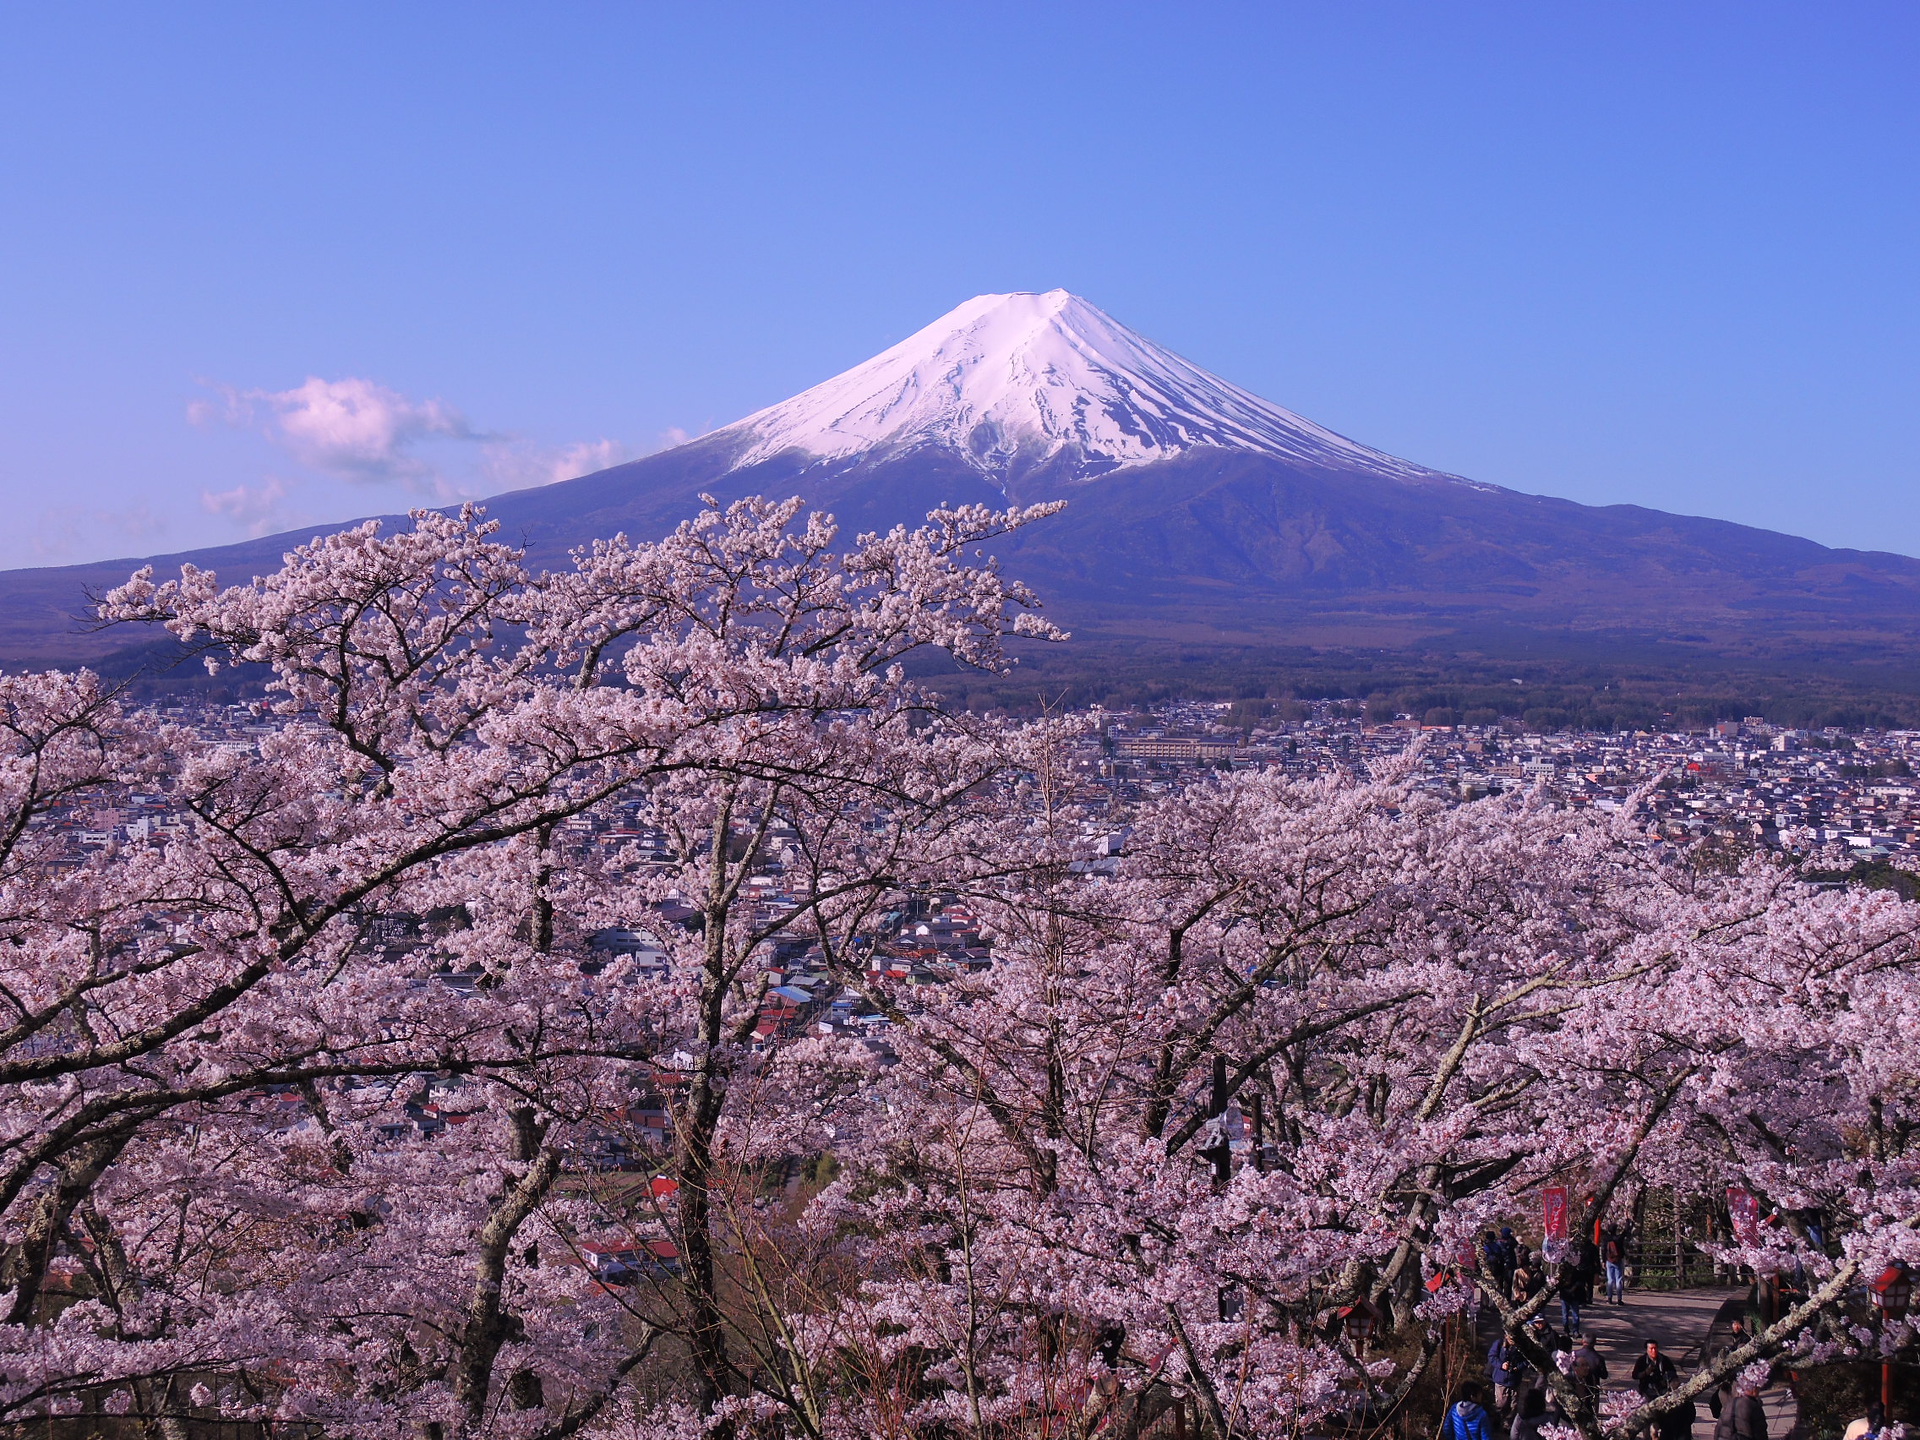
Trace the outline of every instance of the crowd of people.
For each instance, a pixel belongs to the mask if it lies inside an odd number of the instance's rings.
[[[1462,1385],[1445,1416],[1439,1440],[1541,1440],[1542,1426],[1566,1423],[1568,1417],[1558,1395],[1532,1367],[1511,1332],[1502,1332],[1493,1340],[1486,1357],[1492,1393],[1488,1397],[1476,1381]],[[1598,1409],[1610,1371],[1592,1336],[1554,1332],[1545,1317],[1535,1317],[1528,1327],[1535,1341],[1588,1404]],[[1714,1421],[1712,1440],[1770,1440],[1765,1406],[1755,1386],[1736,1382],[1711,1395],[1708,1402]],[[1647,1340],[1628,1377],[1641,1401],[1654,1401],[1678,1387],[1686,1377],[1657,1340]],[[1648,1440],[1691,1440],[1698,1417],[1698,1407],[1691,1400],[1660,1415],[1647,1431]],[[1847,1430],[1843,1440],[1879,1440],[1887,1427],[1882,1407],[1876,1401]],[[1744,1322],[1737,1317],[1706,1358],[1711,1359],[1742,1346],[1750,1339]],[[1515,1277],[1524,1273],[1524,1266],[1516,1262]]]
[[[1512,1332],[1501,1332],[1487,1352],[1487,1367],[1493,1389],[1489,1398],[1475,1381],[1464,1384],[1448,1413],[1441,1440],[1510,1440],[1540,1440],[1542,1426],[1568,1422],[1560,1397],[1527,1359]],[[1598,1409],[1611,1373],[1591,1334],[1579,1336],[1553,1331],[1545,1317],[1535,1317],[1528,1326],[1532,1338],[1588,1406]],[[1714,1440],[1769,1440],[1765,1412],[1758,1395],[1749,1387],[1733,1386],[1713,1396],[1709,1403],[1715,1419]],[[1656,1340],[1648,1340],[1628,1376],[1642,1401],[1655,1401],[1683,1383],[1679,1368]],[[1690,1440],[1697,1418],[1697,1407],[1691,1400],[1661,1414],[1648,1430],[1658,1440]],[[1744,1328],[1736,1321],[1732,1344],[1745,1343]]]
[[[1516,1309],[1547,1290],[1559,1301],[1561,1330],[1555,1331],[1545,1314],[1536,1314],[1526,1326],[1537,1353],[1544,1353],[1586,1404],[1598,1411],[1611,1373],[1592,1336],[1582,1330],[1582,1309],[1592,1304],[1597,1284],[1607,1305],[1625,1306],[1631,1226],[1600,1226],[1593,1235],[1546,1241],[1537,1252],[1508,1228],[1483,1233],[1480,1260],[1485,1274]],[[1495,1336],[1485,1356],[1491,1391],[1477,1382],[1463,1383],[1445,1414],[1439,1440],[1540,1440],[1544,1426],[1568,1423],[1562,1396],[1535,1369],[1510,1329]],[[1756,1386],[1736,1381],[1707,1396],[1713,1423],[1712,1440],[1769,1440],[1766,1412]],[[1627,1377],[1642,1402],[1656,1401],[1688,1379],[1657,1340],[1648,1340]],[[1659,1415],[1644,1431],[1647,1440],[1692,1440],[1699,1408],[1690,1400]],[[1877,1401],[1847,1429],[1844,1440],[1880,1440],[1889,1427]],[[1708,1363],[1745,1344],[1750,1337],[1744,1322],[1736,1317],[1701,1358]]]
[[[1629,1226],[1602,1226],[1592,1240],[1580,1235],[1546,1242],[1538,1254],[1509,1227],[1484,1233],[1481,1258],[1488,1274],[1515,1306],[1523,1305],[1551,1283],[1559,1300],[1562,1330],[1573,1337],[1581,1336],[1581,1309],[1592,1304],[1596,1285],[1603,1284],[1604,1304],[1626,1305],[1626,1259],[1631,1236]]]
[[[1481,1258],[1487,1274],[1516,1307],[1523,1306],[1551,1284],[1560,1302],[1561,1329],[1556,1332],[1545,1315],[1535,1315],[1527,1326],[1536,1351],[1551,1356],[1555,1368],[1570,1381],[1575,1394],[1597,1409],[1611,1373],[1592,1336],[1582,1330],[1581,1309],[1593,1303],[1596,1282],[1603,1283],[1604,1304],[1626,1305],[1626,1261],[1631,1235],[1627,1227],[1600,1227],[1591,1240],[1582,1235],[1546,1243],[1538,1254],[1510,1228],[1484,1233]],[[1494,1338],[1486,1356],[1491,1395],[1473,1381],[1462,1387],[1446,1417],[1441,1440],[1540,1440],[1541,1427],[1567,1420],[1560,1397],[1526,1357],[1515,1333],[1505,1330]],[[1712,1396],[1709,1402],[1715,1421],[1714,1440],[1768,1440],[1766,1416],[1760,1398],[1748,1388],[1733,1386]],[[1642,1401],[1655,1401],[1683,1382],[1678,1367],[1657,1341],[1648,1340],[1628,1376]],[[1691,1400],[1660,1415],[1648,1430],[1658,1440],[1691,1440],[1698,1410]],[[1726,1345],[1738,1346],[1748,1339],[1742,1321],[1734,1320]]]

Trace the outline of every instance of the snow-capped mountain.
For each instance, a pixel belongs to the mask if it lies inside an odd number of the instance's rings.
[[[871,361],[690,443],[591,475],[491,498],[488,513],[537,568],[568,565],[570,549],[613,534],[654,538],[716,499],[795,496],[836,517],[845,536],[921,521],[934,506],[1068,500],[1066,509],[994,546],[1009,575],[1028,582],[1076,637],[1070,662],[1100,675],[1140,663],[1141,646],[1177,647],[1164,661],[1178,684],[1188,657],[1278,645],[1297,657],[1310,651],[1486,655],[1661,655],[1719,656],[1744,666],[1823,664],[1838,654],[1920,675],[1920,560],[1846,551],[1728,523],[1623,506],[1589,507],[1444,475],[1348,439],[1198,368],[1065,291],[978,296]],[[122,641],[118,632],[75,633],[87,590],[118,584],[140,561],[0,573],[0,661],[67,664],[97,658]],[[188,560],[233,582],[271,570],[306,531],[153,560],[163,574]]]
[[[1084,479],[1122,467],[1164,460],[1201,447],[1254,452],[1292,461],[1407,480],[1440,478],[1437,473],[1362,445],[1231,384],[1138,334],[1079,296],[1059,290],[979,295],[870,360],[710,436],[737,443],[736,469],[795,454],[813,461],[886,460],[931,447],[963,456],[982,473],[1001,482],[1063,459]]]

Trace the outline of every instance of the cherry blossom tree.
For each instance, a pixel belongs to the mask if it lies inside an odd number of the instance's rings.
[[[1194,786],[1137,816],[1124,861],[1109,879],[1088,863],[1079,817],[1043,795],[1001,822],[1003,883],[976,892],[1002,938],[994,969],[914,1007],[898,996],[902,1065],[871,1093],[862,1160],[819,1205],[852,1236],[869,1235],[865,1326],[918,1368],[923,1398],[913,1423],[980,1434],[1144,1426],[1169,1402],[1188,1406],[1204,1434],[1279,1434],[1344,1413],[1389,1415],[1418,1382],[1447,1312],[1484,1300],[1519,1324],[1552,1295],[1518,1309],[1460,1264],[1482,1226],[1536,1212],[1546,1183],[1591,1196],[1582,1224],[1647,1183],[1707,1193],[1741,1179],[1791,1211],[1818,1203],[1846,1234],[1839,1257],[1818,1253],[1790,1223],[1726,1259],[1809,1275],[1807,1301],[1690,1384],[1697,1395],[1768,1355],[1846,1346],[1849,1292],[1865,1269],[1914,1253],[1910,1067],[1916,914],[1888,896],[1820,894],[1761,864],[1733,876],[1700,872],[1621,825],[1552,811],[1530,798],[1450,807],[1409,790],[1402,766],[1375,779],[1239,776]],[[1628,1434],[1688,1392],[1623,1415],[1596,1415],[1541,1353],[1568,1416],[1589,1436]],[[1393,1361],[1356,1353],[1339,1320],[1355,1306],[1419,1344]]]
[[[600,543],[563,575],[531,576],[478,516],[422,513],[399,535],[368,525],[300,547],[275,576],[230,589],[194,568],[163,584],[144,571],[104,599],[107,619],[158,621],[221,664],[269,664],[279,727],[246,756],[118,707],[91,676],[7,676],[6,1020],[0,1072],[7,1149],[0,1194],[9,1239],[2,1413],[10,1418],[97,1406],[134,1412],[175,1433],[190,1410],[299,1416],[356,1432],[571,1433],[592,1420],[622,1377],[653,1353],[660,1327],[567,1260],[575,1231],[567,1157],[632,1100],[637,1079],[696,1051],[679,1162],[689,1271],[701,1287],[701,1140],[732,1057],[724,999],[753,945],[732,943],[726,920],[743,875],[716,871],[698,998],[591,975],[555,898],[631,877],[566,865],[559,827],[614,804],[686,801],[681,828],[719,855],[770,814],[892,795],[904,813],[978,781],[991,749],[940,722],[895,663],[924,644],[991,666],[1007,631],[1046,635],[1025,592],[961,558],[964,549],[1045,512],[947,511],[838,553],[830,520],[754,500],[703,515],[658,544]],[[161,790],[186,824],[178,835],[69,864],[57,823],[75,804],[143,784]],[[708,1409],[718,1387],[696,1306],[689,1342]],[[836,894],[860,889],[858,866],[835,879]]]
[[[243,749],[125,707],[91,675],[0,675],[0,1421],[97,1410],[179,1437],[194,1418],[287,1420],[335,1436],[1000,1436],[1164,1433],[1186,1418],[1215,1440],[1387,1421],[1419,1393],[1448,1317],[1481,1306],[1522,1327],[1552,1294],[1517,1304],[1468,1262],[1479,1230],[1536,1214],[1545,1185],[1582,1197],[1582,1228],[1652,1185],[1710,1198],[1736,1183],[1760,1198],[1766,1223],[1728,1235],[1720,1258],[1799,1286],[1778,1321],[1659,1401],[1599,1412],[1521,1335],[1586,1440],[1623,1440],[1670,1407],[1780,1355],[1816,1360],[1895,1342],[1859,1310],[1858,1283],[1894,1259],[1918,1263],[1916,910],[1888,894],[1814,889],[1769,860],[1707,867],[1617,817],[1568,813],[1524,794],[1456,806],[1418,790],[1411,756],[1360,775],[1212,775],[1118,816],[1079,799],[1062,754],[1089,716],[1010,726],[942,708],[899,664],[921,647],[996,669],[1008,634],[1051,637],[1029,594],[968,552],[1044,512],[960,509],[843,547],[830,519],[758,499],[711,510],[658,543],[603,542],[541,576],[474,511],[318,539],[250,586],[140,574],[103,600],[107,620],[161,622],[211,664],[268,666],[275,724]],[[993,958],[927,986],[876,963],[904,908],[945,897],[981,921]],[[796,964],[885,1023],[884,1042],[782,1030],[775,986]],[[177,827],[80,855],[73,819],[132,790],[163,795]]]

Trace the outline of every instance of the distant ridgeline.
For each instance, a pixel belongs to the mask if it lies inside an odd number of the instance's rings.
[[[1065,511],[997,543],[1006,573],[1033,586],[1074,640],[1029,652],[1010,678],[952,673],[940,686],[977,703],[1027,710],[1058,703],[1145,701],[1171,694],[1274,700],[1318,696],[1374,697],[1553,726],[1611,726],[1758,714],[1782,724],[1884,724],[1920,721],[1920,559],[1843,549],[1741,525],[1626,506],[1591,507],[1486,485],[1416,465],[1346,438],[1205,371],[1064,291],[979,296],[877,357],[794,397],[677,448],[579,479],[493,497],[488,509],[537,567],[566,565],[569,549],[615,533],[656,538],[701,509],[701,497],[798,496],[835,514],[848,534],[916,523],[937,505],[1067,502]],[[0,573],[0,659],[10,664],[104,664],[118,672],[151,671],[166,651],[126,632],[86,633],[85,594],[119,582],[141,561]],[[188,559],[237,583],[273,568],[305,532],[155,559],[162,575]]]

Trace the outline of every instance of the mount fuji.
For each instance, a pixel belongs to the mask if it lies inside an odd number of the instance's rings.
[[[1311,466],[1342,468],[1395,480],[1429,479],[1435,473],[1359,444],[1228,383],[1132,331],[1086,301],[1061,289],[1047,292],[979,296],[860,366],[715,433],[741,442],[734,464],[744,467],[794,454],[813,464],[856,459],[878,462],[929,451],[962,457],[1002,489],[1038,473],[1071,482],[1205,448],[1256,453]]]
[[[1406,461],[1347,438],[1207,372],[1064,290],[978,296],[860,366],[679,447],[579,479],[492,497],[488,510],[540,565],[564,564],[568,548],[621,531],[637,538],[659,534],[699,508],[699,496],[800,495],[856,531],[914,521],[940,503],[1069,501],[1066,511],[1002,542],[1001,562],[1037,589],[1088,659],[1157,644],[1190,653],[1374,651],[1487,658],[1585,654],[1741,665],[1747,672],[1864,667],[1903,692],[1920,686],[1920,560],[1841,549],[1750,527],[1629,506],[1591,507],[1475,482]],[[84,587],[115,583],[141,560],[0,573],[0,658],[17,661],[93,659],[128,638],[75,633]],[[304,532],[153,560],[163,572],[187,558],[236,582],[271,568]]]

